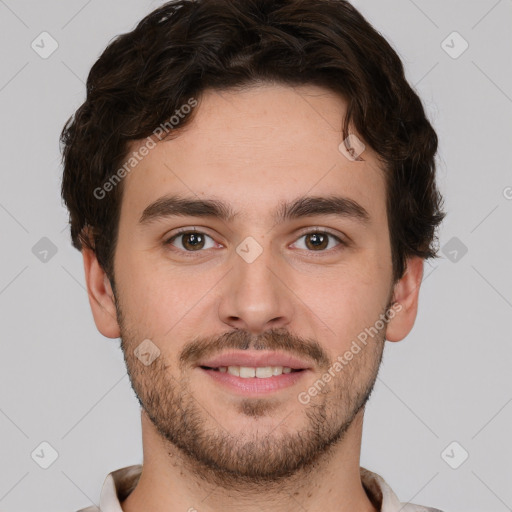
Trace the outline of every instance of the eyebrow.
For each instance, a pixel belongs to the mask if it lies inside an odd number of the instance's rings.
[[[273,216],[276,222],[280,223],[306,217],[324,215],[334,215],[355,220],[367,225],[370,221],[370,216],[366,209],[358,203],[350,198],[339,196],[303,196],[291,201],[281,202],[276,209]],[[173,195],[159,198],[145,208],[139,220],[139,224],[148,224],[155,221],[175,216],[188,216],[195,217],[216,218],[226,222],[232,221],[238,214],[229,205],[222,201],[214,199],[195,199]]]

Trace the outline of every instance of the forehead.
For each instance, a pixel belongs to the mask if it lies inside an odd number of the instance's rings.
[[[308,195],[323,196],[338,194],[346,196],[360,203],[374,215],[385,215],[385,178],[374,152],[367,145],[361,156],[365,161],[352,161],[338,148],[342,140],[342,128],[347,105],[340,96],[322,87],[306,86],[260,85],[237,91],[205,90],[202,95],[194,113],[194,118],[173,138],[158,142],[125,178],[122,210],[141,213],[147,205],[166,194],[177,194],[204,198],[215,197],[230,203],[241,216],[260,218],[262,213],[274,207],[277,201]],[[131,151],[136,151],[145,144],[146,139],[132,144]]]

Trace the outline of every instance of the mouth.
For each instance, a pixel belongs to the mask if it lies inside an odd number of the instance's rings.
[[[305,369],[296,369],[288,367],[278,366],[253,367],[241,366],[234,366],[223,366],[217,367],[201,366],[199,367],[205,370],[209,370],[221,373],[227,373],[234,376],[247,379],[252,378],[266,379],[285,374],[305,371]]]
[[[205,360],[199,361],[196,368],[212,382],[216,383],[219,387],[232,393],[255,397],[281,390],[292,386],[304,379],[306,375],[313,372],[313,368],[310,362],[288,353],[272,351],[239,351],[226,352]]]
[[[306,369],[295,369],[288,367],[276,366],[256,367],[234,366],[227,366],[213,367],[203,366],[196,367],[211,381],[218,385],[224,390],[239,395],[247,397],[259,397],[291,387],[302,381],[305,375],[310,371]]]

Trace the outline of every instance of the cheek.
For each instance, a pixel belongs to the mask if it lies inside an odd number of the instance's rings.
[[[127,323],[135,328],[146,337],[158,339],[170,335],[179,325],[181,333],[185,326],[204,313],[204,307],[213,308],[210,301],[208,291],[214,289],[215,283],[219,280],[219,276],[215,269],[200,273],[191,266],[180,269],[173,267],[171,263],[161,256],[150,257],[148,253],[141,252],[128,254],[117,263],[116,272],[120,286],[119,290]]]
[[[327,330],[328,335],[333,337],[333,346],[342,347],[351,342],[362,330],[373,325],[385,308],[390,291],[388,271],[384,272],[375,264],[365,259],[365,265],[359,266],[353,266],[349,269],[338,268],[328,276],[312,278],[307,278],[303,281],[299,295],[310,309],[307,313],[310,317],[312,310]]]

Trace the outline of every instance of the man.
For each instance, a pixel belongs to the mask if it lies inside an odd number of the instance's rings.
[[[426,117],[420,100],[405,80],[402,63],[391,47],[348,2],[337,0],[180,0],[165,4],[142,20],[134,30],[113,40],[89,72],[86,100],[63,129],[63,196],[69,211],[73,244],[82,251],[90,303],[98,330],[108,338],[120,338],[129,376],[141,406],[144,463],[113,471],[106,479],[99,499],[101,512],[248,511],[368,512],[431,511],[436,509],[401,503],[382,477],[359,466],[364,409],[377,377],[385,340],[400,341],[410,332],[415,320],[424,259],[435,256],[435,229],[442,220],[441,199],[435,183],[436,135]]]

